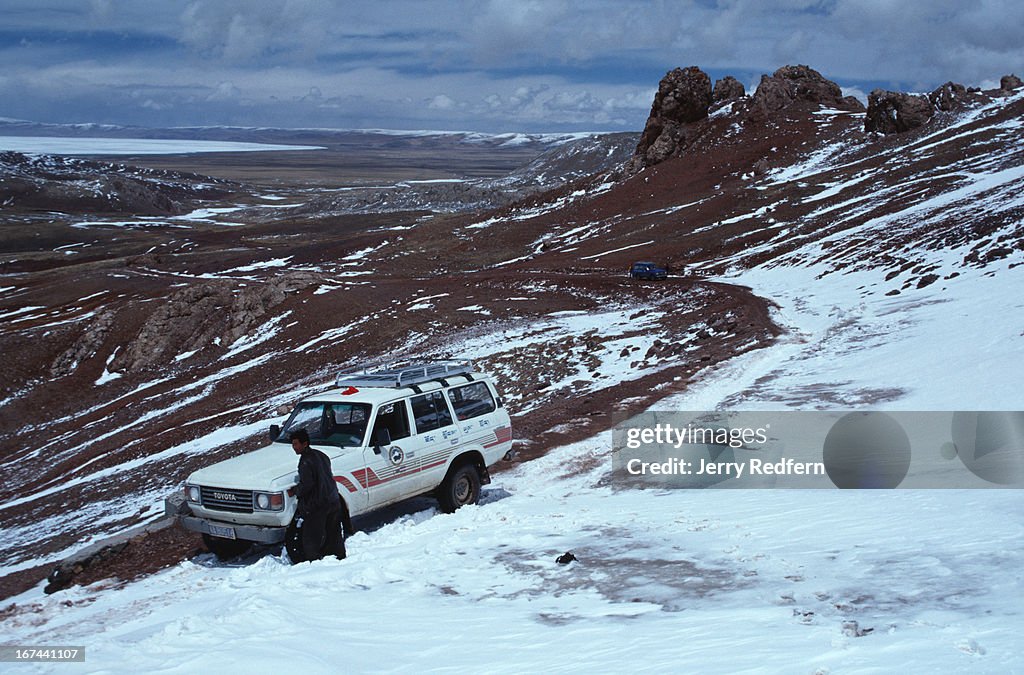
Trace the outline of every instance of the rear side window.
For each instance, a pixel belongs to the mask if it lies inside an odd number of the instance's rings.
[[[452,417],[443,396],[439,390],[411,398],[413,414],[417,433],[421,433],[449,425],[453,423]]]
[[[481,381],[468,385],[450,389],[448,394],[457,418],[461,421],[469,419],[492,412],[496,409],[495,402],[487,385]]]

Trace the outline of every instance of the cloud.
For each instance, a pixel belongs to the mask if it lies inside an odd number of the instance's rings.
[[[869,91],[872,87],[930,89],[950,79],[971,85],[1011,72],[1024,72],[1024,3],[996,0],[895,3],[890,0],[717,0],[626,2],[619,0],[524,0],[514,3],[496,0],[392,0],[386,3],[326,3],[321,0],[169,0],[158,4],[120,0],[5,0],[4,26],[0,28],[0,55],[5,65],[0,87],[5,115],[53,120],[149,124],[234,123],[326,126],[404,124],[439,128],[516,130],[642,128],[659,77],[675,66],[698,65],[718,77],[729,73],[756,86],[758,76],[788,63],[806,63],[847,88]]]
[[[451,110],[457,107],[456,101],[448,96],[443,94],[432,97],[429,101],[427,107],[433,110]]]

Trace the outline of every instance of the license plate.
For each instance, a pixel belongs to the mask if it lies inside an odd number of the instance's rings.
[[[227,527],[210,524],[209,527],[211,535],[229,539],[236,539],[235,530],[231,527]]]

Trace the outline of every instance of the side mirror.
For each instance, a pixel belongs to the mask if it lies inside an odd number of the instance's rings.
[[[390,430],[384,427],[374,429],[372,440],[373,447],[375,454],[381,454],[381,448],[391,444]]]
[[[274,424],[270,426],[269,432],[269,436],[271,441],[272,442],[276,441],[279,436],[281,432],[280,425]]]

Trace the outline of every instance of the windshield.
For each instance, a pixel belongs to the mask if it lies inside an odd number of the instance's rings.
[[[353,447],[362,445],[371,405],[363,403],[339,403],[305,402],[299,404],[292,413],[275,441],[289,443],[289,434],[299,429],[305,429],[309,435],[311,444],[328,445],[340,447]]]

